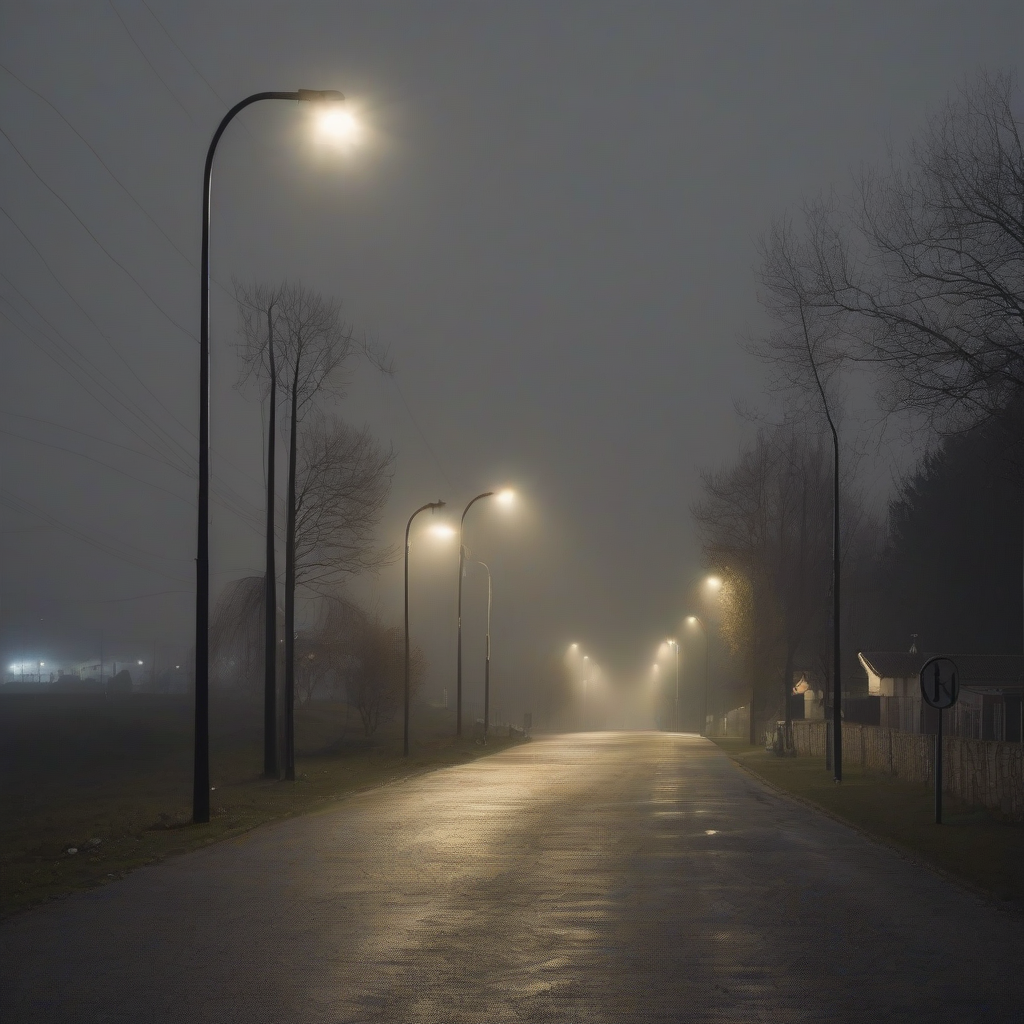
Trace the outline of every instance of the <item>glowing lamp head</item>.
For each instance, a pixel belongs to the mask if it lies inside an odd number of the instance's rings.
[[[515,492],[511,489],[505,488],[496,495],[496,499],[502,506],[509,507],[515,502]]]
[[[317,115],[317,130],[320,138],[337,143],[350,144],[358,141],[361,133],[360,124],[349,109],[340,103],[335,102],[324,105]]]
[[[687,623],[693,625],[697,623],[696,617],[692,615],[689,615],[686,620]]]
[[[430,527],[431,534],[436,538],[442,540],[448,540],[452,538],[456,535],[456,531],[451,525],[444,523],[436,523]]]
[[[719,590],[722,586],[722,581],[720,577],[712,575],[712,576],[707,577],[705,583],[708,588],[712,590]]]

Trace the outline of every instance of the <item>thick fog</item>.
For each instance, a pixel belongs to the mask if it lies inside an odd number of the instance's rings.
[[[341,301],[354,332],[392,355],[393,378],[354,359],[346,392],[332,407],[397,450],[393,490],[377,537],[400,550],[407,516],[423,502],[445,499],[451,523],[476,493],[510,485],[519,498],[508,511],[482,501],[467,516],[466,546],[492,570],[495,701],[514,715],[534,705],[541,667],[579,641],[612,678],[643,677],[661,640],[697,605],[701,555],[688,508],[699,495],[699,469],[730,459],[749,426],[736,409],[764,403],[764,372],[740,344],[758,325],[754,240],[774,216],[897,148],[977,68],[1019,68],[1019,4],[614,4],[212,3],[117,0],[110,4],[6,5],[0,30],[1,331],[2,657],[10,664],[76,665],[99,659],[169,668],[187,659],[193,630],[201,176],[207,144],[226,108],[255,90],[341,89],[363,127],[357,144],[337,148],[316,139],[311,109],[291,103],[257,104],[227,129],[214,173],[212,254],[213,594],[240,576],[262,574],[264,408],[255,389],[240,389],[233,283],[299,281]],[[428,662],[426,697],[453,688],[458,543],[431,538],[421,516],[411,551],[411,629]],[[485,574],[472,565],[464,581],[467,686],[482,675]],[[376,577],[352,580],[351,593],[397,625],[402,613],[402,564],[396,560]],[[871,471],[884,494],[889,472],[886,453]]]

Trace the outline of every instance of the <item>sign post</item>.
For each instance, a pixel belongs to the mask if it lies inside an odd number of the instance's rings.
[[[957,666],[950,658],[942,656],[929,658],[922,667],[920,674],[920,686],[924,701],[938,711],[938,725],[935,740],[934,772],[935,780],[935,824],[942,824],[942,768],[943,710],[953,706],[957,701],[959,693],[959,680]]]

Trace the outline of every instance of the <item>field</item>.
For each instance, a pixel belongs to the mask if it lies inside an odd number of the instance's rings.
[[[1024,826],[1000,821],[984,808],[970,807],[945,793],[942,826],[934,823],[934,792],[932,787],[905,782],[884,774],[868,772],[856,766],[845,766],[843,783],[837,785],[819,757],[782,758],[747,745],[743,740],[716,740],[741,765],[779,789],[815,805],[901,851],[955,877],[997,899],[1024,908]]]
[[[139,866],[244,832],[262,823],[311,810],[356,791],[443,766],[463,762],[515,742],[495,735],[486,747],[472,736],[454,740],[454,713],[418,706],[412,721],[413,742],[409,759],[401,757],[401,722],[390,723],[372,738],[364,738],[357,714],[345,705],[318,704],[296,713],[296,782],[262,780],[261,712],[256,702],[215,702],[211,709],[211,823],[199,827],[190,824],[192,761],[192,706],[186,697],[138,694],[113,697],[46,694],[37,696],[3,695],[0,705],[0,914],[7,914],[39,901],[107,882]]]

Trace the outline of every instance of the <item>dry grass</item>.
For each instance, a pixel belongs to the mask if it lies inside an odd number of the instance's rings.
[[[1000,821],[984,808],[971,807],[945,793],[942,826],[934,823],[934,792],[931,787],[906,782],[854,766],[844,766],[843,784],[836,784],[819,757],[781,758],[737,740],[718,740],[719,744],[740,764],[778,788],[810,802],[871,835],[910,854],[998,898],[1024,908],[1024,826]]]

